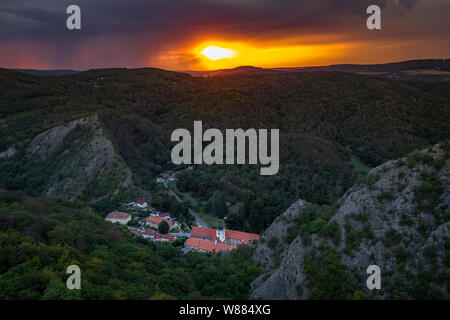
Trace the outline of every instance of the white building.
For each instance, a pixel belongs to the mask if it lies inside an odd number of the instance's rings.
[[[146,208],[148,206],[147,202],[146,202],[143,200],[138,200],[136,203],[137,207],[142,208]]]
[[[127,224],[131,219],[131,215],[123,212],[121,212],[115,211],[110,213],[106,216],[105,220],[108,221],[115,223],[119,223],[123,225]]]

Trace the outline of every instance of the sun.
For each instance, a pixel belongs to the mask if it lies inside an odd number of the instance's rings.
[[[215,61],[221,59],[234,57],[237,53],[233,50],[216,46],[209,46],[207,47],[201,51],[201,54],[205,56],[209,59]]]

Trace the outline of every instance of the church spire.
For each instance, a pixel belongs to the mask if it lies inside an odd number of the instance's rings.
[[[225,234],[225,229],[223,227],[221,222],[220,221],[218,227],[216,231],[216,236],[222,243],[225,242],[226,237]]]

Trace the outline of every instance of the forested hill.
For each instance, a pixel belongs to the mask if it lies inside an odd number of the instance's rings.
[[[259,177],[259,169],[252,166],[212,167],[200,167],[180,179],[180,189],[206,201],[218,190],[233,202],[241,203],[240,210],[230,216],[229,225],[241,229],[258,232],[265,228],[296,199],[301,198],[314,203],[333,203],[354,183],[358,175],[387,160],[401,157],[415,149],[425,147],[450,137],[450,85],[447,81],[428,84],[384,79],[354,74],[321,71],[315,72],[238,75],[208,78],[195,78],[186,74],[148,68],[144,69],[114,69],[96,70],[54,77],[39,77],[4,69],[0,71],[0,153],[13,146],[20,152],[35,135],[55,126],[95,113],[116,150],[132,170],[134,179],[144,188],[151,190],[155,187],[153,181],[157,174],[170,168],[170,133],[177,127],[192,129],[194,120],[202,120],[204,128],[280,128],[280,173],[271,177]],[[0,175],[3,187],[19,189],[37,177],[21,171],[23,166],[17,166],[17,158],[11,157],[0,161]],[[13,183],[4,174],[16,170]]]
[[[127,228],[107,222],[78,203],[28,197],[21,192],[0,191],[0,300],[34,300],[43,299],[52,300],[83,299],[87,300],[188,299],[247,299],[250,282],[261,273],[261,269],[248,262],[251,251],[243,247],[229,255],[212,257],[198,253],[183,254],[181,250],[183,242],[177,241],[173,244],[164,243],[158,246],[143,239],[135,240]],[[67,267],[73,264],[78,265],[82,271],[81,290],[70,290],[66,288]]]
[[[271,225],[263,234],[253,257],[257,263],[268,271],[253,282],[251,299],[387,299],[448,300],[450,296],[450,184],[450,139],[423,150],[414,152],[401,159],[389,161],[371,170],[367,177],[349,189],[334,207],[313,205],[302,200],[296,202],[278,218]],[[369,290],[366,285],[368,265],[377,265],[381,271],[382,277],[380,290]]]
[[[232,74],[245,74],[266,73],[289,72],[327,71],[336,71],[354,73],[374,73],[380,75],[386,74],[399,76],[407,74],[412,74],[423,73],[421,74],[448,76],[448,71],[450,71],[450,59],[422,59],[420,60],[413,60],[389,63],[364,65],[354,64],[343,64],[323,66],[295,67],[269,68],[263,68],[248,66],[243,66],[232,69],[224,69],[204,71],[186,71],[186,73],[196,76],[208,77],[217,76],[224,76]],[[434,77],[428,77],[430,80]]]

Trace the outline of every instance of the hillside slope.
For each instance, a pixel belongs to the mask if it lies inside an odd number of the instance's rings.
[[[21,192],[13,192],[0,189],[0,300],[100,300],[197,299],[247,299],[250,282],[260,275],[262,270],[250,262],[251,253],[246,247],[234,251],[230,254],[211,256],[193,252],[184,254],[181,249],[184,242],[163,243],[159,245],[141,238],[135,238],[126,227],[105,221],[89,208],[73,202],[30,197]],[[69,265],[78,265],[82,271],[81,282],[81,290],[71,290],[67,288],[66,281],[69,276],[66,271]]]
[[[92,202],[118,192],[120,187],[128,187],[131,183],[131,171],[120,156],[116,152],[112,143],[106,136],[104,130],[100,126],[97,115],[90,115],[52,128],[41,133],[29,141],[23,141],[15,146],[18,150],[5,156],[0,164],[2,181],[0,187],[12,189],[19,189],[26,190],[35,195],[42,194],[48,197],[72,200],[78,198]]]
[[[270,271],[253,282],[251,299],[352,299],[362,298],[381,299],[450,299],[450,183],[450,141],[446,141],[425,150],[418,151],[396,161],[390,161],[373,169],[365,179],[347,191],[334,208],[316,206],[299,199],[265,231],[253,257],[255,262]],[[382,276],[382,290],[369,291],[366,286],[366,270],[369,265],[379,265]]]
[[[365,171],[388,160],[401,157],[415,149],[424,148],[450,137],[450,84],[445,82],[422,85],[405,81],[396,81],[339,72],[312,72],[234,75],[222,77],[196,78],[186,74],[147,68],[143,69],[114,69],[94,70],[56,77],[39,77],[9,70],[0,70],[0,129],[0,157],[11,153],[15,145],[31,139],[54,127],[94,114],[98,114],[98,120],[119,155],[133,172],[133,181],[146,191],[154,191],[156,175],[176,167],[170,162],[170,134],[174,129],[185,128],[192,131],[194,120],[203,120],[203,129],[216,128],[223,130],[231,128],[278,128],[280,132],[280,170],[276,176],[260,177],[258,166],[196,166],[194,171],[177,181],[182,192],[191,194],[199,203],[207,203],[216,191],[225,192],[225,197],[231,204],[242,203],[239,212],[229,215],[228,224],[231,228],[260,233],[297,198],[318,204],[333,204],[357,179],[362,167]],[[25,179],[25,184],[8,184],[7,188],[18,189],[42,184]],[[0,170],[0,177],[10,174],[11,166]],[[38,178],[46,182],[46,176]],[[17,176],[27,178],[24,173]]]

